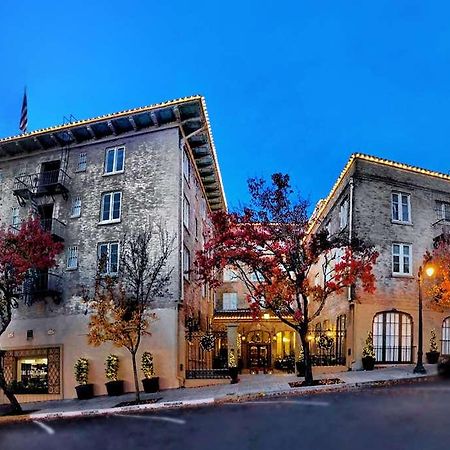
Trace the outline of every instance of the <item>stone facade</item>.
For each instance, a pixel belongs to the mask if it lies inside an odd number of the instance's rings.
[[[151,336],[145,336],[140,351],[149,351],[154,355],[155,367],[162,388],[178,387],[184,383],[185,357],[185,316],[194,316],[199,323],[205,323],[211,308],[211,292],[196,285],[191,273],[195,252],[202,247],[208,211],[226,206],[204,101],[200,96],[176,101],[68,125],[49,132],[45,130],[0,141],[1,198],[0,217],[4,226],[10,226],[18,210],[20,220],[26,218],[32,210],[32,203],[23,194],[22,205],[18,205],[17,182],[25,174],[41,174],[45,163],[57,160],[68,177],[64,182],[68,194],[39,195],[34,201],[39,205],[53,205],[51,218],[65,224],[63,234],[65,248],[54,271],[59,277],[60,297],[43,296],[28,306],[20,305],[6,331],[0,338],[0,348],[7,351],[6,360],[12,356],[19,365],[17,354],[25,355],[28,348],[31,357],[35,349],[60,348],[60,389],[51,390],[62,398],[75,397],[73,367],[79,356],[90,360],[90,381],[95,383],[95,394],[104,394],[104,360],[110,352],[117,354],[121,359],[120,377],[125,380],[126,390],[133,390],[129,352],[105,344],[97,348],[88,346],[86,337],[89,315],[80,297],[81,289],[92,287],[98,263],[98,247],[100,243],[120,242],[125,233],[136,232],[147,226],[161,224],[176,240],[169,264],[174,269],[168,297],[154,300],[152,307],[159,319],[152,325]],[[101,223],[102,194],[121,191],[120,220]],[[112,148],[124,148],[124,168],[116,173],[105,173],[106,151]],[[69,249],[77,246],[77,267],[68,267]],[[81,213],[74,218],[72,207],[74,198],[81,198]],[[26,146],[34,142],[40,144],[30,152]],[[19,369],[15,366],[11,373],[11,382]],[[189,137],[194,122],[198,129]],[[34,395],[25,397],[32,400],[43,397]],[[13,152],[11,143],[16,143],[18,151]],[[63,142],[63,136],[70,136],[70,142]],[[132,126],[126,128],[125,118]]]
[[[337,316],[345,314],[347,321],[347,367],[360,368],[363,345],[369,331],[374,331],[374,342],[379,363],[403,363],[416,361],[418,333],[418,271],[426,251],[432,249],[433,239],[443,232],[448,223],[442,216],[442,202],[450,204],[450,177],[445,175],[364,155],[353,155],[327,199],[316,208],[314,229],[326,226],[331,234],[341,233],[350,237],[358,237],[375,245],[379,255],[374,271],[376,278],[376,291],[373,295],[362,292],[359,288],[330,299],[320,318],[322,322],[326,320],[335,327]],[[429,301],[424,299],[424,353],[429,351],[430,330],[435,329],[438,340],[444,339],[443,322],[450,314],[449,310],[431,308]],[[400,246],[407,254],[396,258]],[[399,213],[392,211],[400,200]],[[397,261],[404,258],[407,263],[401,262],[398,268]],[[348,208],[341,207],[347,201]],[[343,210],[347,216],[342,219]],[[443,343],[444,351],[448,345]]]

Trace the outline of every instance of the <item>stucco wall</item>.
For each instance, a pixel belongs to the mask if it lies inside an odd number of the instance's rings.
[[[96,394],[105,394],[103,366],[106,355],[112,352],[121,357],[121,373],[126,382],[126,389],[131,390],[132,377],[128,369],[129,357],[125,349],[112,348],[108,343],[98,348],[87,347],[86,337],[88,316],[80,297],[81,288],[92,286],[97,265],[97,243],[121,240],[124,234],[139,230],[151,223],[162,223],[167,231],[176,236],[175,247],[168,265],[175,267],[168,296],[152,302],[159,319],[152,327],[152,336],[144,338],[140,351],[148,350],[154,354],[156,371],[162,388],[178,387],[182,383],[184,358],[184,310],[181,305],[182,255],[183,243],[190,249],[193,263],[197,250],[203,246],[207,208],[197,175],[193,169],[190,181],[182,178],[182,154],[178,127],[171,127],[151,132],[124,136],[72,147],[66,151],[43,152],[0,161],[0,168],[2,172],[0,218],[3,224],[10,225],[12,207],[18,204],[12,192],[14,177],[23,172],[30,173],[39,172],[41,162],[62,159],[62,166],[70,175],[68,201],[56,194],[53,216],[67,224],[64,246],[78,245],[78,269],[66,270],[66,251],[60,256],[57,270],[63,277],[63,298],[59,306],[50,299],[35,302],[30,308],[21,304],[7,330],[0,338],[0,349],[32,348],[37,346],[62,345],[63,394],[66,399],[74,396],[73,365],[78,357],[85,356],[91,361],[90,379],[95,383]],[[102,192],[122,191],[121,221],[115,224],[99,225]],[[104,176],[104,161],[106,148],[123,145],[126,149],[124,173]],[[191,205],[191,228],[184,230],[182,222],[182,188]],[[70,218],[71,199],[81,195],[82,203],[81,218]],[[184,292],[197,298],[200,288],[192,281],[184,281]],[[76,172],[80,152],[87,152],[87,171]],[[26,218],[30,211],[29,201],[20,211],[21,218]],[[32,329],[35,334],[31,341],[26,341],[26,331]],[[196,305],[207,313],[210,303]],[[198,218],[198,231],[194,230],[195,218]],[[49,329],[55,329],[53,336],[48,334]]]

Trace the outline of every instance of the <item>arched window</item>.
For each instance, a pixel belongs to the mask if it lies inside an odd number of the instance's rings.
[[[445,355],[450,355],[450,317],[448,317],[443,321],[442,328],[442,338],[441,353]]]
[[[373,325],[373,341],[376,361],[380,363],[408,363],[412,362],[412,321],[411,316],[405,313],[393,311],[388,311],[379,313],[374,316]]]

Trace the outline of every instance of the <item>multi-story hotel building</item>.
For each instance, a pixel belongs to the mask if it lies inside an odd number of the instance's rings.
[[[331,235],[339,233],[350,238],[357,237],[375,245],[379,255],[374,271],[376,278],[376,293],[368,294],[356,288],[329,299],[319,321],[313,325],[316,330],[325,332],[329,329],[346,328],[345,356],[347,367],[360,368],[363,346],[369,331],[372,331],[377,364],[409,363],[416,362],[418,338],[418,273],[426,251],[432,249],[434,239],[445,231],[450,221],[450,176],[448,175],[362,154],[353,154],[327,197],[317,205],[312,220],[312,232],[326,226]],[[431,330],[435,329],[441,353],[450,354],[450,310],[437,306],[425,294],[423,319],[424,327],[424,353],[429,351]]]
[[[136,232],[148,225],[161,224],[175,239],[176,247],[168,264],[174,268],[169,297],[154,302],[152,307],[158,318],[151,326],[151,336],[144,338],[140,351],[150,351],[154,356],[155,367],[162,388],[179,387],[185,383],[185,321],[204,328],[210,305],[210,292],[193,282],[191,271],[196,251],[203,247],[203,233],[209,212],[227,207],[205,102],[201,96],[194,96],[36,131],[0,140],[0,159],[1,193],[0,216],[3,226],[18,227],[24,218],[37,209],[43,226],[64,243],[65,249],[56,268],[42,274],[26,293],[9,326],[0,338],[0,348],[5,351],[3,363],[7,380],[31,384],[38,389],[20,397],[22,401],[40,398],[70,398],[75,397],[73,367],[78,357],[87,357],[90,363],[89,380],[95,384],[95,394],[105,393],[104,361],[109,352],[120,356],[120,378],[125,380],[125,390],[133,390],[129,356],[126,350],[107,344],[94,348],[87,345],[87,327],[89,316],[80,296],[81,288],[93,286],[99,254],[107,254],[107,272],[113,275],[120,272],[120,244],[125,232]]]
[[[374,269],[376,280],[376,293],[367,294],[357,287],[328,299],[325,307],[318,319],[310,325],[309,341],[314,365],[331,365],[357,369],[361,368],[362,350],[369,331],[373,331],[373,338],[377,364],[412,363],[416,361],[418,337],[418,271],[426,251],[432,249],[433,239],[442,234],[450,223],[450,176],[440,173],[361,154],[354,154],[349,160],[327,198],[318,203],[311,218],[310,232],[315,232],[326,226],[330,235],[340,235],[349,239],[356,236],[375,246],[380,255]],[[267,312],[255,321],[248,306],[246,289],[242,282],[233,276],[232,271],[225,271],[223,285],[217,290],[213,323],[217,330],[233,324],[237,327],[239,342],[239,353],[243,369],[275,367],[290,355],[299,356],[299,339],[291,329]],[[431,330],[435,330],[441,353],[450,354],[450,310],[438,307],[424,295],[424,353],[429,351]]]

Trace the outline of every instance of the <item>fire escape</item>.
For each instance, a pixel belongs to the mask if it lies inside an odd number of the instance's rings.
[[[33,215],[39,217],[43,230],[49,232],[55,241],[63,242],[65,238],[65,231],[66,225],[54,216],[55,197],[61,195],[64,200],[68,199],[70,176],[61,167],[61,159],[42,163],[40,173],[22,174],[16,177],[14,182],[13,193],[16,197],[20,206],[25,206],[29,201]],[[62,277],[52,270],[40,271],[33,270],[29,273],[22,287],[22,293],[26,304],[31,304],[35,301],[51,297],[55,303],[60,303],[62,296]]]

